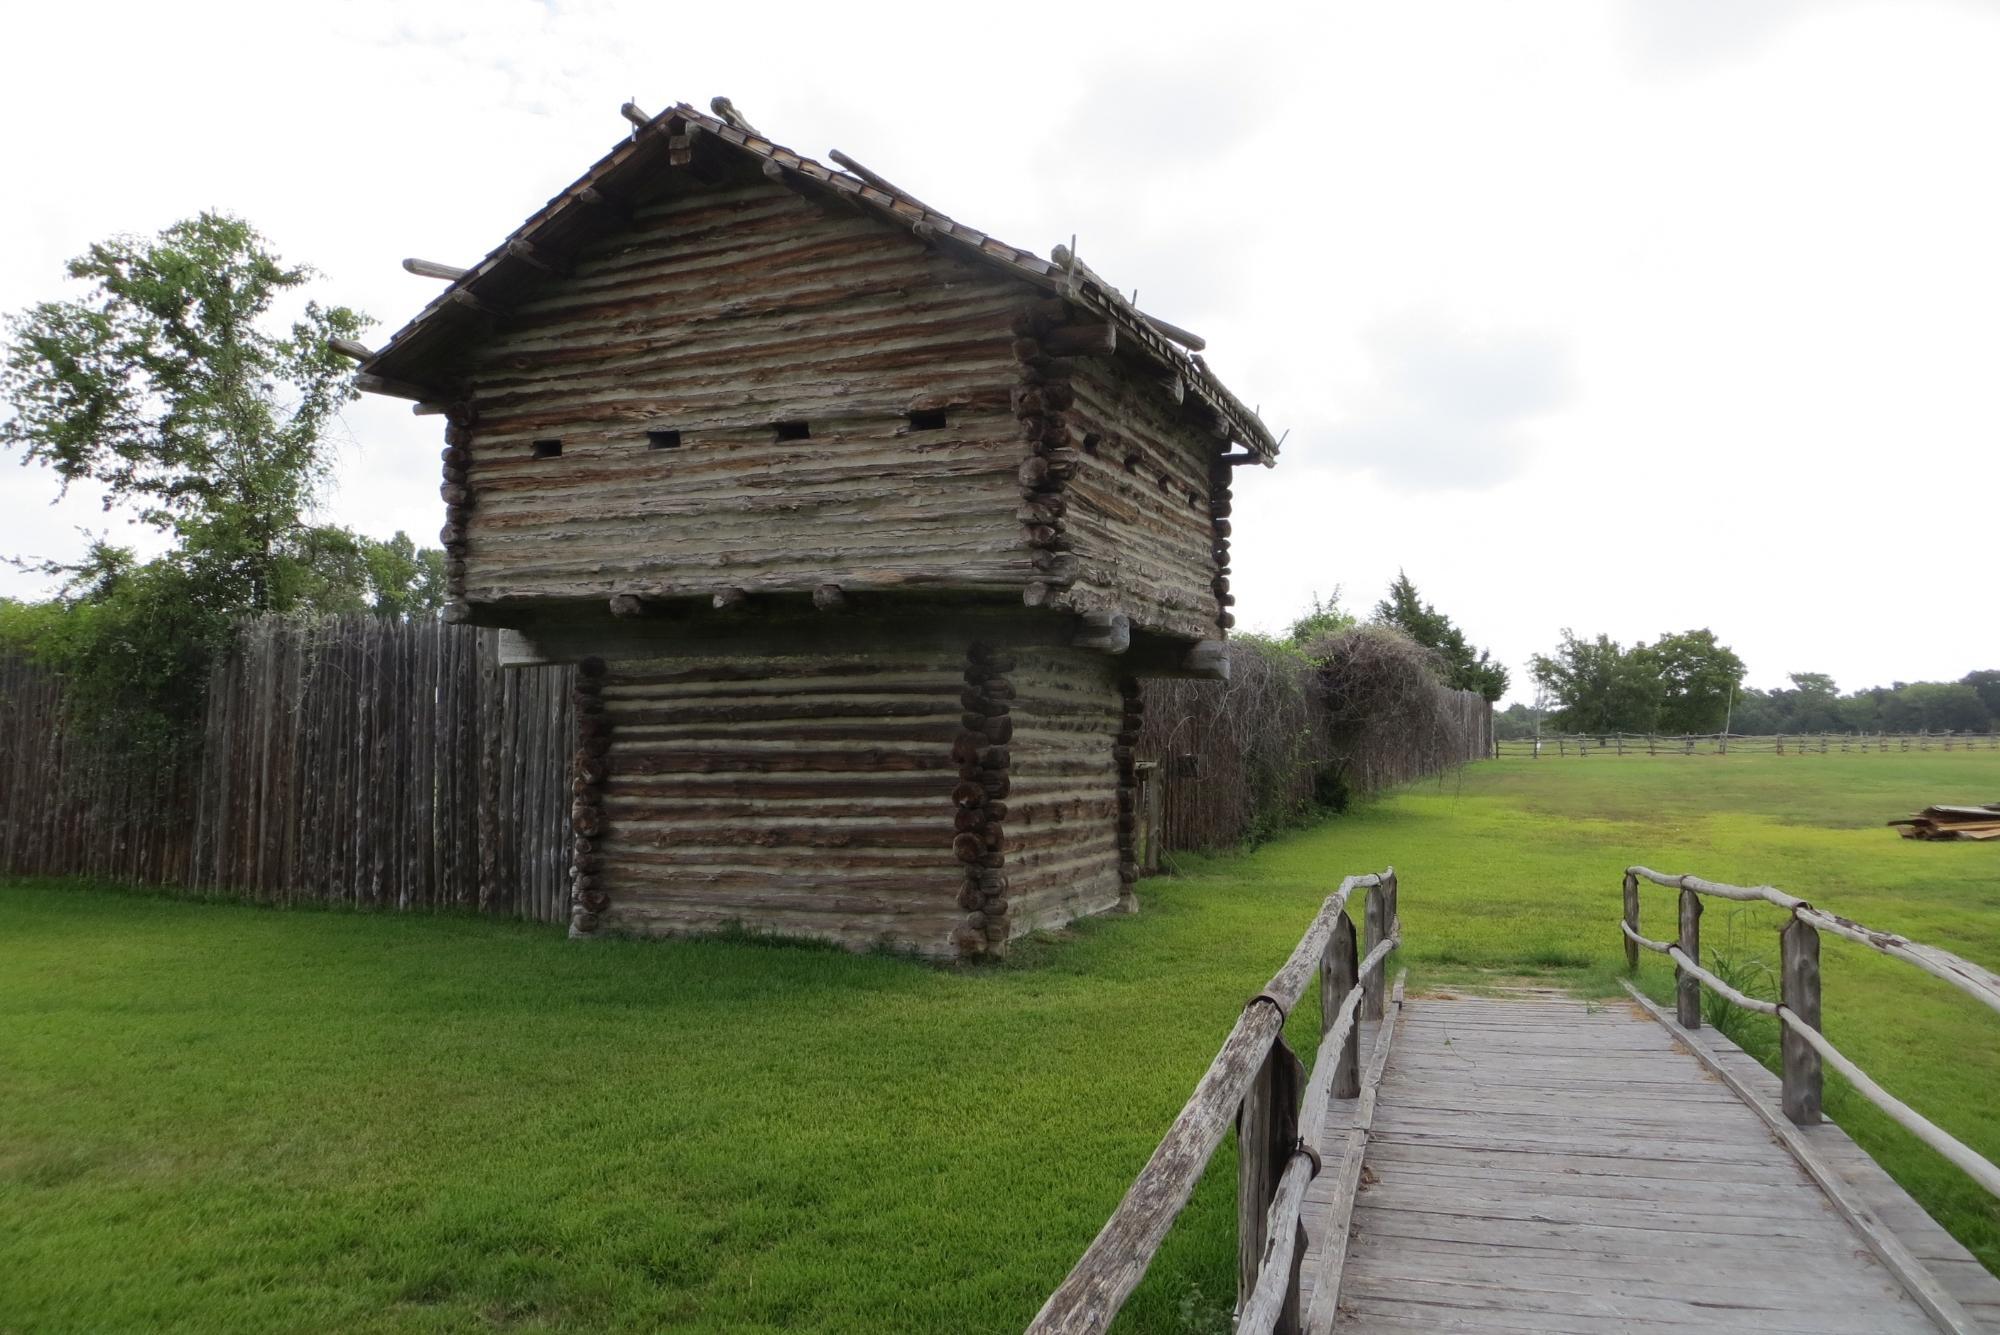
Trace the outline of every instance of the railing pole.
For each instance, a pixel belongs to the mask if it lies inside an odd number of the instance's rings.
[[[1623,922],[1636,934],[1640,929],[1640,906],[1638,880],[1636,874],[1628,871],[1623,877]],[[1635,941],[1621,933],[1623,941],[1628,973],[1636,974],[1639,962],[1639,947]]]
[[[1815,1030],[1821,1029],[1821,995],[1819,934],[1816,928],[1793,917],[1781,931],[1782,995],[1783,1005]],[[1797,1126],[1817,1125],[1822,1119],[1823,1072],[1821,1055],[1804,1038],[1787,1025],[1781,1027],[1782,1105],[1786,1117]]]
[[[1703,908],[1700,897],[1693,889],[1683,888],[1680,893],[1679,908],[1679,947],[1688,959],[1698,964],[1701,960],[1699,923]],[[1678,1023],[1684,1028],[1695,1029],[1701,1026],[1701,985],[1698,978],[1676,965],[1676,1011]]]
[[[1303,1066],[1279,1035],[1246,1093],[1237,1118],[1239,1183],[1238,1192],[1239,1269],[1236,1308],[1239,1313],[1254,1291],[1265,1248],[1267,1217],[1281,1177],[1299,1142],[1298,1112],[1304,1084]],[[1273,1331],[1294,1335],[1297,1330],[1297,1289],[1295,1280],[1285,1311]],[[1305,1249],[1296,1249],[1301,1260]]]
[[[1336,1021],[1342,1003],[1355,984],[1358,959],[1356,936],[1352,920],[1343,912],[1337,918],[1322,958],[1321,973],[1322,1033],[1328,1032]],[[1359,1057],[1359,1025],[1351,1025],[1335,1069],[1332,1091],[1335,1098],[1357,1098],[1360,1092]]]
[[[1386,880],[1369,891],[1365,907],[1365,941],[1367,949],[1371,951],[1390,934],[1391,926],[1391,884]],[[1364,1019],[1381,1020],[1385,1013],[1385,979],[1388,971],[1385,962],[1362,980],[1363,996],[1361,1014]]]

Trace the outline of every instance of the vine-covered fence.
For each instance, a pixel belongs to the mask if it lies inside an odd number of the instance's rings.
[[[1159,846],[1169,851],[1227,846],[1344,799],[1439,775],[1493,754],[1492,708],[1477,692],[1448,689],[1420,667],[1393,665],[1386,670],[1357,653],[1320,662],[1248,641],[1229,645],[1229,681],[1165,680],[1145,683],[1146,715],[1138,746],[1139,760],[1151,763],[1149,805],[1159,823]],[[1366,683],[1356,700],[1355,679]]]
[[[282,902],[323,902],[392,909],[464,908],[554,922],[567,920],[567,774],[572,732],[569,669],[500,670],[495,631],[355,616],[308,624],[276,619],[246,624],[212,674],[200,740],[174,764],[136,764],[93,739],[66,715],[57,682],[28,663],[0,661],[0,870],[20,874],[81,874]]]

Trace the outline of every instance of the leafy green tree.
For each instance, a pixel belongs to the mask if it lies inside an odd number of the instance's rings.
[[[2000,720],[2000,670],[1979,670],[1968,674],[1958,683],[1973,688],[1990,715]]]
[[[1785,702],[1790,726],[1786,731],[1807,732],[1821,732],[1839,730],[1843,727],[1838,688],[1833,678],[1825,673],[1789,673],[1793,688]]]
[[[1445,615],[1423,600],[1405,572],[1399,570],[1399,575],[1375,609],[1373,619],[1378,624],[1396,627],[1420,644],[1436,651],[1446,665],[1446,683],[1454,688],[1479,692],[1489,703],[1496,702],[1505,694],[1510,679],[1506,668],[1491,661],[1488,650],[1474,650],[1460,629]]]
[[[1984,732],[1992,727],[1993,718],[1974,687],[1963,683],[1918,682],[1899,685],[1884,712],[1891,721],[1887,726],[1896,730],[1963,731]]]
[[[41,567],[65,581],[49,611],[12,610],[3,625],[13,650],[31,652],[69,676],[73,702],[135,738],[167,736],[196,717],[210,657],[242,614],[376,610],[389,615],[421,615],[440,601],[441,554],[419,550],[402,533],[384,543],[310,520],[334,464],[328,429],[341,406],[356,397],[351,365],[330,343],[359,333],[368,322],[355,311],[303,298],[314,271],[285,264],[247,222],[206,212],[149,238],[122,237],[93,246],[66,269],[86,290],[74,299],[44,302],[10,318],[0,360],[0,388],[14,414],[0,424],[0,445],[54,471],[65,486],[82,481],[103,488],[105,509],[121,508],[170,539],[169,552],[143,564],[128,550],[98,540],[79,562]],[[298,306],[289,320],[276,313],[280,301]]]
[[[1657,730],[1675,733],[1703,733],[1720,731],[1729,717],[1731,701],[1747,670],[1735,652],[1720,644],[1711,631],[1706,628],[1662,635],[1651,645],[1640,643],[1631,651],[1633,659],[1656,676],[1659,682]]]
[[[332,467],[326,428],[342,404],[356,397],[351,366],[329,343],[361,332],[367,321],[352,310],[307,301],[289,325],[274,328],[273,305],[315,277],[308,267],[287,267],[246,222],[219,213],[174,223],[155,239],[119,238],[93,246],[68,265],[69,276],[90,286],[81,298],[41,303],[9,320],[9,342],[0,365],[0,385],[16,414],[0,425],[0,443],[55,471],[65,485],[88,480],[105,488],[107,507],[120,504],[175,539],[191,573],[245,611],[279,610],[288,568],[305,562],[306,517]]]
[[[1567,627],[1554,654],[1533,656],[1530,674],[1559,707],[1551,721],[1560,729],[1585,732],[1654,731],[1661,703],[1661,681],[1650,663],[1638,652],[1630,651],[1601,633],[1593,640],[1581,640]]]
[[[1337,584],[1331,595],[1323,600],[1316,592],[1313,596],[1310,610],[1292,623],[1283,637],[1293,646],[1301,649],[1327,636],[1350,628],[1357,624],[1357,618],[1339,606],[1340,588]]]

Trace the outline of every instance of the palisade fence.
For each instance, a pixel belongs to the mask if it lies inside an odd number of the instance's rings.
[[[1807,733],[1762,735],[1726,734],[1546,733],[1536,737],[1498,739],[1493,743],[1494,758],[1581,758],[1604,755],[1814,754],[1876,752],[2000,750],[2000,732],[1921,731],[1904,733]]]
[[[560,924],[568,919],[567,859],[572,668],[500,669],[495,631],[431,622],[401,623],[359,614],[315,622],[272,618],[246,623],[212,673],[201,735],[176,764],[138,764],[97,742],[67,715],[58,679],[29,662],[0,658],[0,874],[79,875],[278,903],[324,903],[397,910],[462,909]],[[1390,718],[1339,736],[1327,725],[1322,683],[1303,660],[1233,644],[1231,681],[1148,681],[1146,722],[1136,750],[1161,790],[1151,797],[1158,848],[1177,850],[1222,847],[1305,814],[1333,783],[1355,793],[1443,773],[1491,752],[1491,708],[1475,694],[1421,683]]]
[[[273,618],[245,624],[212,675],[200,740],[176,765],[138,766],[97,743],[66,716],[58,682],[29,663],[0,660],[0,870],[17,874],[77,874],[283,903],[317,902],[403,910],[457,908],[550,922],[567,921],[567,772],[572,733],[569,668],[501,670],[495,632],[433,622],[399,623],[363,615],[308,623]]]

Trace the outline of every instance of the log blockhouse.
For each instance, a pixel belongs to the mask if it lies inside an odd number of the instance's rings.
[[[1274,462],[1278,442],[1207,369],[1198,338],[1141,312],[1064,246],[1045,260],[954,222],[837,152],[831,168],[767,141],[719,98],[712,116],[684,104],[652,117],[627,106],[632,134],[471,268],[409,262],[449,286],[378,352],[358,348],[361,386],[441,416],[449,619],[505,628],[508,662],[579,664],[572,794],[572,934],[697,932],[733,926],[952,956],[996,952],[1019,933],[1135,903],[1133,754],[1146,676],[1218,674],[1229,613],[1229,478],[1236,464]]]

